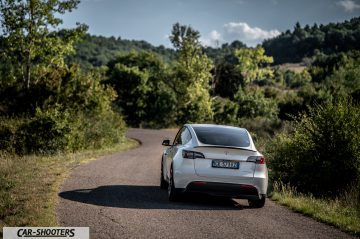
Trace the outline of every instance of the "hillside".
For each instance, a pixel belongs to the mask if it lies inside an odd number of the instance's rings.
[[[161,46],[156,47],[145,41],[129,40],[119,38],[111,37],[97,36],[86,34],[84,38],[76,47],[76,54],[71,56],[67,59],[69,63],[77,63],[86,68],[96,67],[106,65],[110,60],[114,59],[117,55],[124,54],[128,53],[132,51],[152,51],[159,54],[166,63],[174,59],[175,50]]]
[[[265,40],[262,45],[266,51],[266,54],[273,56],[276,64],[280,64],[290,62],[300,62],[305,57],[311,57],[319,53],[331,54],[341,52],[345,52],[351,50],[360,50],[360,17],[359,17],[340,23],[331,23],[327,25],[319,25],[315,24],[312,26],[306,25],[302,28],[299,23],[296,24],[293,31],[288,30],[275,38]]]

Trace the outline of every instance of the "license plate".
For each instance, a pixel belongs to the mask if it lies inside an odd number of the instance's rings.
[[[212,160],[212,167],[217,168],[222,168],[235,169],[239,169],[239,162],[235,161],[223,160]]]

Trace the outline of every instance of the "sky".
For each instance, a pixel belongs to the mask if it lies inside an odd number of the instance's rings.
[[[202,45],[217,47],[224,43],[230,43],[235,40],[239,40],[250,46],[254,46],[260,43],[265,39],[274,37],[288,29],[292,30],[297,21],[302,25],[325,24],[332,22],[340,22],[360,16],[360,0],[82,0],[77,9],[62,16],[64,22],[62,27],[69,28],[74,27],[77,22],[88,24],[90,34],[97,35],[120,37],[124,39],[144,40],[156,46],[163,45],[167,48],[171,46],[168,37],[174,24],[178,22],[183,25],[189,25],[200,32]]]

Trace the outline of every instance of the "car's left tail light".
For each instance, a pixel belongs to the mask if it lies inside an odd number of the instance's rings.
[[[265,157],[263,156],[250,156],[247,158],[247,162],[253,162],[257,164],[263,164],[267,163],[265,161]]]
[[[205,158],[204,154],[200,152],[191,151],[187,150],[182,150],[182,154],[183,158],[193,159],[198,158]]]

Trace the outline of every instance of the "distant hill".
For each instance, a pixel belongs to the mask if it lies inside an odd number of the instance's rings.
[[[161,46],[156,47],[145,41],[129,40],[118,38],[112,37],[96,36],[87,34],[84,38],[76,47],[76,54],[68,57],[67,61],[71,63],[77,63],[86,68],[96,67],[106,65],[110,60],[114,59],[117,55],[127,53],[131,51],[152,51],[157,53],[162,56],[164,61],[168,62],[174,59],[175,55],[175,50]]]
[[[117,55],[127,53],[131,51],[152,51],[160,55],[164,61],[169,63],[174,60],[176,54],[174,50],[170,48],[165,48],[163,45],[156,47],[145,41],[129,40],[112,37],[96,36],[87,34],[76,47],[76,53],[73,55],[68,57],[67,60],[70,63],[76,63],[88,69],[94,67],[105,65],[110,61],[114,59]],[[215,61],[226,56],[230,57],[235,49],[245,47],[247,46],[239,41],[235,41],[230,44],[226,43],[219,48],[205,47],[204,51],[209,57]]]
[[[320,25],[314,24],[313,26],[305,25],[303,28],[298,22],[292,31],[288,30],[282,33],[277,37],[263,41],[263,45],[267,55],[274,56],[274,64],[293,63],[297,63],[302,61],[306,57],[311,57],[319,53],[331,54],[353,50],[360,50],[360,16],[341,23],[332,23],[325,25]],[[146,41],[130,40],[112,37],[96,36],[87,34],[81,42],[76,47],[76,54],[67,58],[69,63],[77,63],[86,68],[96,67],[107,64],[110,60],[114,59],[117,55],[127,53],[131,51],[152,51],[160,55],[164,61],[169,63],[174,60],[176,54],[174,50],[161,45],[156,47]],[[233,56],[234,49],[239,48],[246,47],[246,45],[239,41],[234,42],[221,45],[220,48],[204,47],[204,52],[212,59],[216,62],[223,59],[230,63],[236,63],[236,59]]]
[[[288,30],[280,35],[278,37],[266,40],[262,44],[265,49],[267,55],[273,56],[276,64],[300,62],[305,57],[310,57],[321,52],[326,54],[330,54],[349,51],[350,50],[360,50],[360,17],[359,17],[340,23],[331,23],[327,25],[319,25],[315,24],[312,26],[306,25],[302,28],[299,23],[296,24],[293,31]]]

